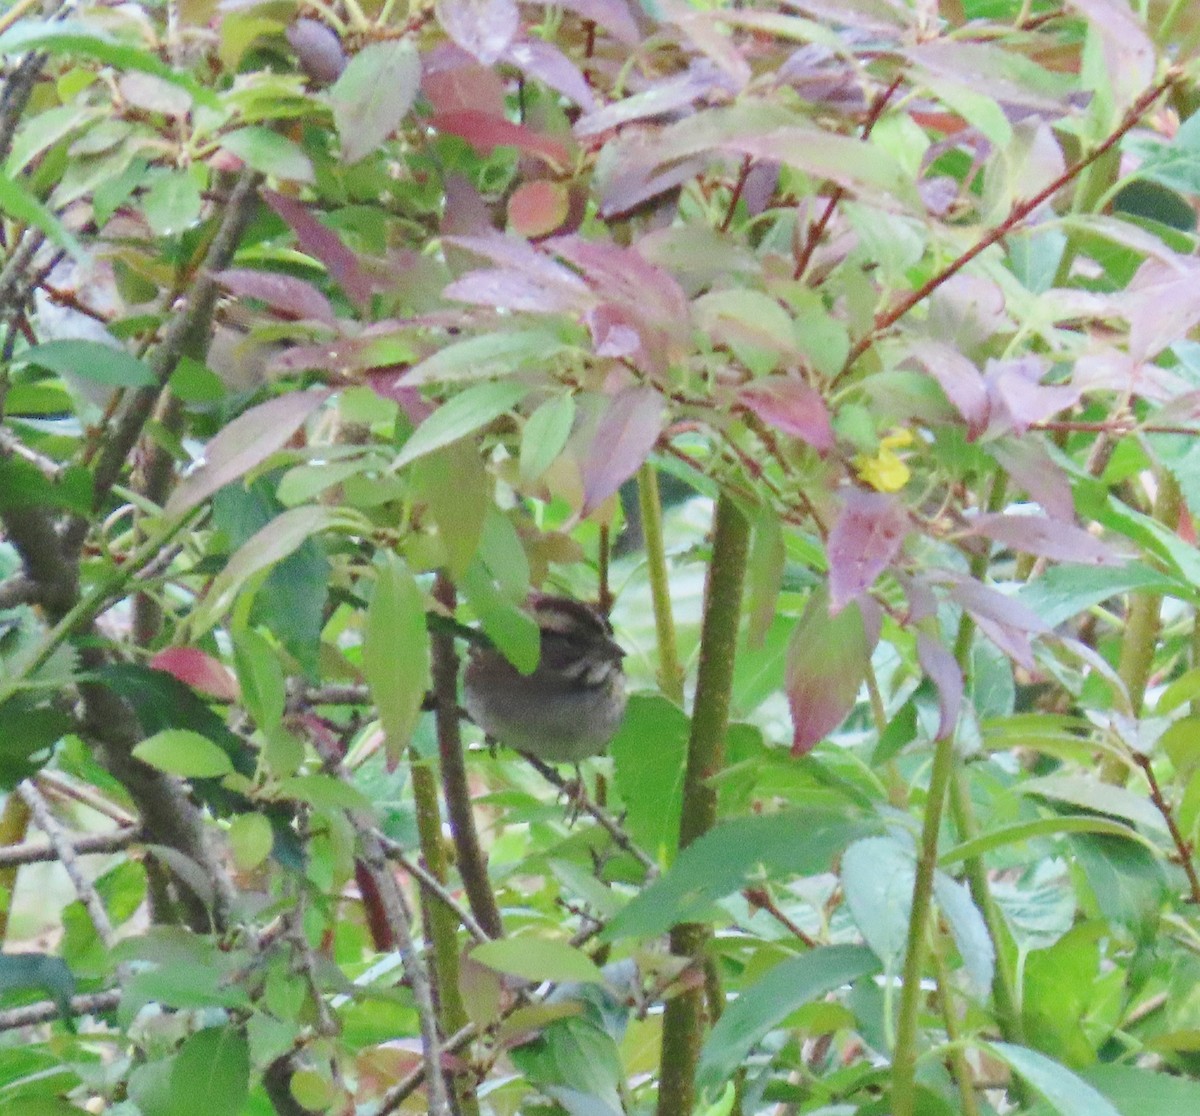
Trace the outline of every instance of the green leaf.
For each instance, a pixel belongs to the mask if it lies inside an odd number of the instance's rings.
[[[579,949],[559,940],[539,938],[526,935],[491,941],[475,947],[470,954],[473,961],[503,973],[534,981],[573,981],[603,983],[603,974],[591,959]]]
[[[161,237],[178,236],[198,223],[203,206],[203,197],[194,175],[188,170],[166,171],[154,176],[149,187],[141,197],[141,207],[153,232]]]
[[[284,512],[266,525],[241,546],[214,580],[205,598],[193,613],[191,620],[193,637],[198,637],[216,623],[231,606],[235,598],[250,578],[296,551],[311,536],[345,522],[345,517],[335,509],[319,506],[301,506]]]
[[[0,171],[0,211],[12,218],[25,224],[37,228],[56,244],[67,251],[78,260],[87,259],[87,253],[76,237],[67,229],[52,211],[47,208],[19,181]],[[5,36],[0,36],[0,50]]]
[[[741,992],[725,1009],[705,1043],[697,1072],[697,1084],[701,1089],[712,1090],[731,1078],[757,1044],[797,1009],[851,982],[879,970],[878,960],[871,950],[858,945],[833,945],[814,950],[806,954],[783,961]]]
[[[171,1074],[171,1087],[175,1116],[239,1116],[248,1097],[250,1063],[248,1046],[244,1034],[236,1026],[225,1026],[201,1030],[187,1038],[175,1059]]]
[[[522,432],[519,455],[520,476],[524,484],[530,485],[539,480],[563,449],[570,434],[575,419],[576,407],[574,396],[569,394],[560,394],[552,397],[539,405],[529,417]]]
[[[19,692],[0,702],[0,787],[9,790],[38,770],[41,765],[30,758],[43,750],[48,750],[73,728],[71,717],[64,711],[55,707],[46,699],[34,694]]]
[[[1144,796],[1103,781],[1099,776],[1057,774],[1027,780],[1016,787],[1023,794],[1034,795],[1069,804],[1099,813],[1112,815],[1166,834],[1167,827],[1162,815]]]
[[[545,330],[514,330],[469,338],[446,345],[407,372],[403,383],[410,385],[489,379],[507,375],[527,367],[546,364],[570,346],[558,334]]]
[[[263,863],[271,853],[274,837],[270,822],[260,814],[250,813],[237,816],[231,824],[228,833],[228,840],[234,861],[239,870],[244,872],[251,871]]]
[[[36,990],[50,997],[56,1003],[65,1022],[74,1027],[70,1001],[76,990],[75,978],[67,964],[62,958],[39,952],[25,952],[14,954],[0,953],[0,995],[15,991],[30,989]]]
[[[626,811],[625,821],[632,840],[665,864],[678,843],[684,767],[690,723],[685,713],[663,696],[648,694],[635,694],[630,697],[625,718],[610,746],[614,764],[616,784]],[[648,747],[646,741],[653,741],[653,747]]]
[[[1134,1066],[1113,1063],[1093,1066],[1081,1072],[1080,1076],[1106,1096],[1123,1116],[1191,1116],[1200,1111],[1200,1083],[1194,1079]]]
[[[243,161],[246,165],[263,174],[282,179],[305,183],[312,182],[315,177],[311,160],[296,143],[266,127],[249,126],[231,132],[221,138],[221,147]]]
[[[342,161],[351,165],[376,150],[394,131],[413,105],[420,83],[421,65],[419,55],[411,39],[405,38],[372,43],[366,46],[353,57],[327,93],[341,144]]]
[[[243,703],[260,730],[269,731],[281,723],[286,705],[286,682],[279,655],[274,646],[258,631],[247,626],[239,629],[233,637],[233,654]]]
[[[980,992],[986,991],[992,983],[995,963],[995,949],[987,927],[966,886],[955,881],[939,870],[934,877],[934,892],[938,907],[949,926],[967,974]]]
[[[1006,1043],[988,1043],[985,1047],[1006,1063],[1051,1105],[1060,1116],[1120,1116],[1116,1108],[1099,1092],[1065,1067],[1037,1052],[1024,1047]]]
[[[508,411],[528,393],[529,386],[505,381],[496,381],[470,387],[441,406],[422,422],[402,448],[391,468],[396,470],[413,461],[477,431]]]
[[[393,555],[382,555],[376,563],[375,589],[367,612],[362,657],[362,669],[384,729],[386,752],[390,766],[399,762],[420,717],[424,696],[430,684],[430,650],[424,596],[407,566]]]
[[[0,36],[0,55],[23,53],[35,49],[54,54],[82,55],[113,66],[119,70],[135,70],[153,74],[185,89],[195,98],[208,107],[217,108],[220,102],[214,93],[194,80],[186,71],[167,65],[151,52],[121,42],[82,21],[71,20],[49,21],[25,18],[18,21]]]
[[[222,748],[197,732],[185,729],[170,729],[155,734],[137,745],[132,754],[138,759],[164,772],[187,778],[206,778],[221,777],[234,771],[230,758]]]
[[[1040,577],[1024,586],[1016,596],[1019,601],[1035,611],[1049,628],[1053,628],[1089,608],[1115,596],[1144,589],[1171,592],[1178,588],[1177,583],[1156,570],[1136,561],[1120,567],[1106,567],[1065,564],[1052,566]]]
[[[654,937],[677,923],[706,918],[713,902],[743,887],[750,874],[761,866],[793,876],[826,872],[832,860],[851,842],[870,833],[875,828],[842,812],[823,807],[813,807],[770,815],[742,817],[723,822],[683,850],[667,872],[643,890],[610,923],[601,936],[602,940],[615,940],[624,937]]]
[[[281,796],[302,801],[319,808],[360,810],[370,812],[373,805],[361,792],[336,777],[324,775],[300,775],[281,780],[278,790]]]
[[[498,591],[485,567],[477,560],[470,567],[460,583],[464,596],[481,623],[484,633],[500,652],[520,671],[527,674],[536,669],[540,656],[540,636],[537,624],[521,606]]]
[[[842,883],[848,907],[855,923],[871,948],[890,972],[905,952],[915,873],[915,857],[911,846],[890,837],[870,837],[851,844],[842,857]]]
[[[1006,846],[1040,838],[1077,833],[1103,834],[1146,843],[1146,839],[1125,824],[1098,817],[1069,816],[1039,819],[1035,821],[1018,823],[998,828],[946,850],[939,858],[939,864],[945,867],[977,857]]]
[[[63,339],[48,342],[28,349],[16,359],[21,363],[32,364],[61,375],[72,376],[116,388],[138,388],[152,385],[155,381],[152,371],[145,363],[115,344],[110,346],[102,342],[78,339]]]

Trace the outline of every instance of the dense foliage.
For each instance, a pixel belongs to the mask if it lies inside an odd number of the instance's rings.
[[[21,0],[0,13],[0,338],[0,936],[0,1110],[9,1116],[452,1113],[1045,1113],[1140,1116],[1200,1113],[1200,876],[1200,567],[1193,510],[1200,512],[1200,263],[1200,9],[1186,0],[747,1],[477,0],[222,0],[126,4]],[[532,588],[600,602],[629,652],[630,711],[609,752],[572,775],[487,746],[458,710],[458,663],[477,630],[525,670],[537,663],[537,629],[522,607]]]

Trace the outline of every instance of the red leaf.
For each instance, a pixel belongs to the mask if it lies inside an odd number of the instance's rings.
[[[567,187],[560,183],[542,180],[536,180],[521,184],[509,198],[507,212],[510,225],[519,235],[532,239],[539,239],[556,231],[565,223],[569,209],[569,199]]]
[[[536,132],[529,128],[477,110],[461,110],[453,112],[435,114],[431,121],[432,126],[439,131],[458,136],[466,140],[482,154],[489,154],[496,146],[512,146],[541,158],[558,170],[565,169],[571,161],[567,147],[559,141]]]
[[[917,648],[918,658],[924,671],[934,684],[939,694],[939,724],[936,739],[945,739],[955,730],[961,708],[963,689],[963,678],[961,670],[953,655],[941,642],[922,631],[917,632]]]
[[[287,275],[248,269],[232,268],[218,272],[215,276],[222,286],[238,297],[255,298],[292,319],[310,319],[327,323],[334,322],[333,310],[327,298],[316,288],[306,281]]]
[[[829,567],[830,612],[835,615],[849,602],[867,590],[898,553],[911,524],[904,506],[892,496],[879,492],[851,489],[845,497],[841,511],[830,533],[827,548]]]
[[[240,695],[238,684],[230,671],[216,659],[199,649],[187,647],[168,647],[157,653],[149,662],[151,669],[164,671],[190,687],[217,699],[227,701],[237,701]]]
[[[835,440],[826,405],[821,395],[797,374],[767,378],[750,384],[739,392],[739,399],[763,422],[789,435],[799,438],[823,454],[833,449]]]
[[[638,470],[653,448],[664,426],[665,408],[663,399],[654,389],[639,386],[627,389],[615,396],[609,408],[601,418],[581,467],[584,490],[584,514],[589,513],[601,504]]]
[[[812,595],[794,630],[789,644],[786,671],[786,688],[794,729],[792,755],[803,755],[840,725],[854,705],[879,633],[879,613],[873,602],[864,601],[865,611],[857,602],[845,607],[835,616],[830,615],[826,591],[817,589]]]
[[[335,233],[320,223],[303,203],[269,190],[262,190],[262,197],[271,208],[292,228],[302,249],[316,258],[325,266],[331,276],[357,305],[364,307],[369,304],[372,292],[372,284],[367,274],[359,265],[357,256],[345,245]]]
[[[494,68],[481,66],[453,47],[445,51],[434,51],[423,58],[422,90],[436,113],[450,113],[469,109],[497,117],[504,117],[504,82]]]

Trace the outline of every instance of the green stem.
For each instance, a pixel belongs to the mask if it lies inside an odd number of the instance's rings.
[[[1141,717],[1147,687],[1152,670],[1160,632],[1162,594],[1144,591],[1131,594],[1117,670],[1128,691],[1130,715]],[[1173,532],[1176,528],[1183,505],[1181,491],[1175,479],[1164,471],[1159,471],[1156,478],[1158,487],[1153,509],[1153,517]],[[1101,777],[1107,782],[1123,786],[1130,770],[1119,756],[1107,756],[1101,765]]]
[[[961,1108],[965,1116],[981,1116],[973,1084],[973,1075],[961,1041],[961,1029],[949,991],[951,986],[940,939],[934,946],[933,955],[938,984],[939,998],[943,1021],[950,1045],[948,1060],[959,1091]]]
[[[692,717],[683,795],[680,847],[686,847],[713,828],[717,818],[717,794],[713,779],[723,767],[738,632],[750,534],[749,524],[728,495],[722,494],[716,506],[712,556],[707,579],[695,702]],[[664,1015],[657,1116],[691,1116],[695,1105],[695,1073],[704,1032],[705,1014],[705,989],[693,985],[669,1001]],[[698,969],[703,970],[709,930],[702,923],[676,925],[671,934],[671,950],[677,956],[686,958]]]
[[[30,809],[15,791],[10,791],[0,814],[0,846],[16,845],[25,839],[31,817]],[[5,944],[20,865],[13,865],[0,870],[0,886],[7,894],[0,908],[0,945]]]
[[[645,548],[654,612],[659,663],[658,678],[661,691],[671,700],[682,706],[684,699],[684,670],[679,660],[676,634],[671,607],[669,579],[665,553],[661,503],[656,469],[647,461],[638,472],[638,488]]]

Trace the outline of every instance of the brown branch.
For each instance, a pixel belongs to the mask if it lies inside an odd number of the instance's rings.
[[[503,924],[488,876],[487,860],[479,841],[475,823],[464,757],[457,703],[457,683],[459,664],[452,634],[436,630],[431,633],[432,675],[436,726],[442,783],[447,815],[458,858],[458,868],[474,917],[489,937],[497,938],[503,935]],[[452,616],[456,605],[455,587],[445,575],[439,573],[434,586],[434,597]]]
[[[58,1004],[49,1000],[36,1003],[0,1012],[0,1032],[52,1022],[60,1018],[62,1013]],[[96,1015],[114,1011],[119,1005],[121,997],[120,989],[83,995],[70,998],[71,1013],[75,1016]]]
[[[847,373],[878,337],[988,248],[999,241],[1032,214],[1062,188],[1108,152],[1137,124],[1152,105],[1181,79],[1181,71],[1173,69],[1162,80],[1142,94],[1126,113],[1119,125],[1087,155],[1070,166],[1049,184],[1027,201],[1015,203],[1006,218],[997,226],[989,230],[973,245],[948,265],[888,310],[877,317],[873,327],[852,346],[842,369],[834,379],[834,384]]]
[[[732,191],[724,218],[719,227],[719,232],[726,232],[730,227],[739,201],[742,195],[749,174],[753,164],[752,156],[747,155],[743,159],[738,176]]]
[[[1163,818],[1175,847],[1177,858],[1188,880],[1190,892],[1190,901],[1194,904],[1200,904],[1200,879],[1195,864],[1192,845],[1184,838],[1169,804],[1165,799],[1149,758],[1144,753],[1133,751],[1132,756],[1133,762],[1142,770],[1149,786],[1151,801]]]

